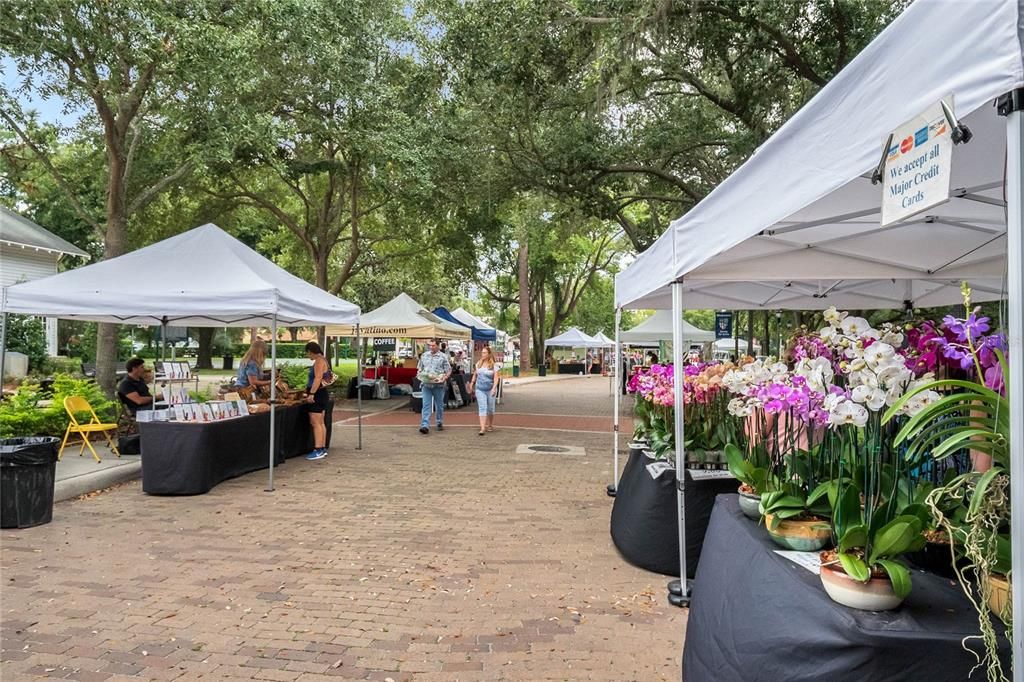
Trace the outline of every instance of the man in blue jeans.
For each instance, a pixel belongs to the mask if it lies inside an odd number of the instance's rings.
[[[447,382],[452,370],[451,365],[446,354],[439,350],[438,339],[429,339],[429,350],[421,355],[418,365],[418,374],[421,378],[422,404],[420,434],[429,434],[429,420],[432,409],[436,409],[436,427],[438,431],[443,431],[443,416],[447,387]],[[438,378],[439,381],[423,381],[425,377]]]

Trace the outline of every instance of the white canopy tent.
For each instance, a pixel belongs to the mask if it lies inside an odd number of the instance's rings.
[[[599,331],[592,337],[599,342],[601,348],[609,348],[614,346],[615,344],[614,340],[605,335],[603,331]]]
[[[362,315],[358,327],[365,338],[384,337],[394,337],[420,339],[433,338],[468,340],[471,336],[471,329],[445,321],[432,313],[404,292],[378,308]],[[328,336],[349,337],[356,336],[356,325],[351,324],[327,325],[326,332]]]
[[[504,332],[495,328],[461,307],[451,311],[452,316],[463,323],[479,329],[492,330],[496,331],[496,344],[502,348],[504,348],[508,335]]]
[[[621,332],[620,341],[626,344],[634,344],[655,343],[672,340],[673,329],[671,310],[656,310],[652,315],[632,328]],[[703,330],[683,320],[684,340],[685,345],[709,343],[715,341],[715,335],[713,331]]]
[[[576,348],[597,348],[601,346],[601,342],[593,337],[583,332],[576,327],[572,327],[567,331],[546,340],[544,344],[545,348],[549,346]]]
[[[347,323],[359,327],[359,307],[332,295],[283,270],[213,224],[207,224],[116,258],[2,289],[0,312],[51,316],[64,319],[143,325],[215,327],[245,327],[269,325],[272,331],[271,352],[273,374],[275,370],[277,325],[298,326]],[[276,397],[276,377],[272,375],[270,468],[268,490],[273,490],[274,449],[274,413]]]
[[[1013,574],[1024,574],[1024,413],[1024,352],[1024,238],[1022,234],[1022,166],[1024,162],[1024,62],[1021,39],[1024,4],[1019,0],[917,0],[714,192],[683,217],[616,279],[616,308],[672,307],[677,318],[685,307],[703,307],[715,291],[755,307],[895,307],[893,299],[912,305],[935,305],[959,300],[953,283],[970,280],[978,300],[1008,294],[1010,365],[1011,438]],[[900,223],[880,228],[881,189],[869,182],[889,133],[944,97],[975,135],[973,140],[954,149],[950,200]],[[1013,632],[1014,681],[1024,680],[1024,632],[1018,627]],[[1013,591],[1013,620],[1024,623],[1024,589]],[[737,283],[759,287],[771,297],[739,296]],[[683,410],[676,411],[676,443],[683,443]],[[676,403],[682,405],[682,381],[676,376]],[[680,533],[686,531],[680,490]],[[681,470],[685,452],[677,448],[677,468]],[[685,538],[680,538],[681,562],[685,567]],[[796,293],[815,306],[795,302]],[[723,293],[723,282],[737,288]]]

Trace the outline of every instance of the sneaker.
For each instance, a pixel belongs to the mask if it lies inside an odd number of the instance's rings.
[[[442,423],[438,423],[436,427],[437,431],[443,431],[444,429],[443,425]]]
[[[428,427],[420,427],[419,431],[420,433],[425,435],[429,433],[429,431]]]
[[[306,456],[306,459],[311,461],[316,460],[323,459],[326,455],[326,451],[318,449],[313,451]]]

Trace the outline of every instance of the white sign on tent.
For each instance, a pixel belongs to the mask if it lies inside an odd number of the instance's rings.
[[[949,200],[952,154],[953,146],[950,126],[946,119],[940,102],[936,102],[921,114],[906,122],[893,131],[886,155],[884,170],[881,226],[886,226]],[[944,101],[952,109],[954,96],[950,95]]]

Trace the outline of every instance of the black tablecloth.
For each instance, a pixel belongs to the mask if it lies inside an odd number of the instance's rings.
[[[913,571],[913,592],[898,609],[890,612],[863,612],[834,603],[823,590],[819,576],[772,552],[778,548],[760,525],[742,515],[735,494],[718,497],[709,526],[700,567],[697,573],[687,624],[683,658],[683,679],[687,682],[818,681],[822,680],[921,681],[965,680],[976,659],[960,646],[964,637],[978,633],[977,615],[956,583],[922,571]],[[972,679],[984,679],[984,670],[979,670]]]
[[[139,424],[141,438],[143,491],[150,494],[169,494],[182,495],[206,493],[221,481],[268,467],[269,456],[270,413],[262,413],[244,417],[202,424],[171,422],[143,422]],[[313,449],[312,433],[305,405],[278,406],[276,413],[276,464],[282,463],[286,458],[306,454]],[[331,438],[333,402],[329,404],[325,417],[328,447]]]
[[[587,365],[583,362],[578,362],[574,363],[570,362],[560,362],[558,365],[558,374],[579,374],[584,373]],[[600,364],[592,364],[589,374],[600,374],[601,370]]]
[[[611,516],[610,530],[614,544],[627,561],[642,568],[667,575],[679,576],[678,509],[676,495],[676,479],[674,470],[667,470],[657,478],[652,478],[645,466],[655,460],[644,456],[640,450],[631,449],[629,458],[618,483]],[[717,495],[736,492],[739,483],[733,477],[694,480],[693,475],[687,470],[684,501],[686,516],[687,577],[693,578],[700,558],[711,513]]]

